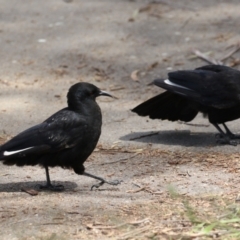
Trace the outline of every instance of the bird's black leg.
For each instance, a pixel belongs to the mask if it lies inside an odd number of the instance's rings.
[[[64,190],[64,186],[62,185],[52,185],[51,182],[49,173],[48,166],[45,166],[46,177],[47,183],[46,185],[41,185],[40,186],[39,185],[40,189],[44,189],[54,191],[60,191]]]
[[[107,181],[100,177],[90,174],[86,172],[85,171],[82,175],[96,179],[100,181],[100,183],[93,185],[92,184],[91,190],[94,188],[98,188],[104,184],[105,183],[112,185],[117,185],[121,183],[121,181],[117,180],[111,182]]]
[[[226,134],[232,139],[240,139],[240,135],[233,134],[230,130],[226,125],[225,123],[221,124],[223,125],[226,131]]]
[[[215,128],[220,132],[220,139],[217,140],[218,143],[225,144],[229,144],[235,146],[237,145],[237,142],[231,140],[232,138],[219,127],[218,124],[214,123],[212,123]],[[225,128],[226,126],[225,124],[224,128],[227,129]],[[229,128],[228,130],[230,131]],[[217,136],[219,136],[218,134]]]
[[[214,123],[212,123],[215,128],[220,132],[220,136],[223,137],[226,135],[222,129],[220,128],[218,124]]]

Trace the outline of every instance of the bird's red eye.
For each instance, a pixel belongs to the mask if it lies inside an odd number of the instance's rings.
[[[96,94],[96,90],[95,92],[94,90],[90,92],[90,96],[95,96]]]

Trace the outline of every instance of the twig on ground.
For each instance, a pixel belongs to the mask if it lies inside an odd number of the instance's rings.
[[[202,51],[200,51],[196,49],[191,51],[197,56],[197,57],[207,62],[208,63],[218,65],[224,65],[223,61],[224,62],[225,61],[232,56],[232,55],[240,50],[240,43],[238,43],[235,48],[223,57],[219,59],[215,59],[211,58],[206,54],[201,52]]]
[[[8,227],[14,224],[17,224],[21,222],[24,222],[30,219],[34,219],[32,218],[26,218],[21,220],[13,222],[12,221],[9,225],[8,223]]]
[[[146,227],[143,227],[139,229],[134,230],[123,234],[119,236],[118,235],[116,239],[123,240],[128,239],[134,237],[136,238],[136,236],[143,233],[147,231],[149,231],[149,226],[144,226]]]
[[[92,224],[86,224],[87,229],[115,229],[119,227],[121,227],[125,225],[125,223],[123,224],[118,225],[114,226],[110,226],[98,225],[95,226],[95,225],[91,223]]]
[[[128,224],[134,225],[138,225],[142,223],[150,222],[150,219],[149,218],[145,218],[145,219],[140,220],[127,223]]]
[[[143,186],[145,187],[142,187],[134,183],[132,184],[136,186],[140,189],[134,190],[128,190],[127,193],[136,193],[141,191],[145,191],[151,194],[156,195],[160,195],[164,193],[162,192],[158,192],[152,191],[149,187]]]
[[[140,152],[133,154],[132,156],[119,159],[115,161],[107,162],[99,164],[100,165],[112,164],[115,163],[128,160],[133,158],[140,154]]]
[[[236,48],[231,51],[226,55],[220,59],[220,61],[224,61],[231,57],[232,55],[240,50],[240,43],[238,44],[237,44]]]
[[[114,229],[122,227],[126,225],[132,225],[136,226],[143,223],[148,223],[150,222],[149,218],[147,218],[140,220],[136,221],[123,223],[118,225],[112,226],[107,226],[99,224],[92,223],[90,224],[86,224],[86,227],[89,229]]]
[[[164,230],[160,232],[170,237],[175,237],[188,238],[192,238],[190,239],[195,238],[193,239],[200,237],[216,237],[217,235],[217,237],[227,234],[232,232],[230,231],[225,230],[213,231],[209,233],[201,233],[203,232],[197,233],[189,233],[183,234],[175,233],[167,231],[164,231]],[[172,230],[174,229],[169,229]]]
[[[62,225],[65,223],[61,222],[49,222],[40,224],[41,225]]]
[[[116,87],[110,88],[110,91],[117,91],[125,89],[125,87],[119,86],[120,87]]]
[[[146,190],[146,187],[141,187],[140,189],[134,190],[128,190],[127,193],[135,193]]]
[[[133,185],[139,188],[141,188],[141,186],[135,183],[132,183]]]
[[[186,19],[183,24],[179,29],[183,29],[189,22],[192,18],[193,17],[190,17]]]
[[[130,141],[143,138],[146,137],[156,135],[160,132],[159,131],[157,132],[152,133],[144,135],[143,135],[136,137],[130,139]]]
[[[173,2],[169,2],[168,0],[153,0],[149,3],[162,4],[164,4],[169,6],[173,8],[182,9],[186,9],[190,11],[196,11],[196,9],[189,6],[188,5],[177,2],[176,1],[172,3]]]
[[[208,63],[218,65],[222,65],[224,64],[220,61],[213,59],[210,58],[210,57],[196,49],[192,51],[195,55]]]

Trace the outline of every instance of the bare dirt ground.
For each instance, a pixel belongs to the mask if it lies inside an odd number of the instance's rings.
[[[51,178],[57,182],[66,186],[66,192],[47,192],[41,191],[34,197],[21,190],[35,189],[36,185],[46,180],[44,170],[39,167],[8,167],[1,165],[0,202],[0,239],[182,239],[239,239],[238,231],[240,221],[237,198],[239,191],[240,175],[239,146],[221,146],[215,143],[215,130],[207,121],[200,116],[189,125],[182,123],[161,122],[139,117],[130,112],[131,108],[163,90],[148,84],[156,77],[166,77],[168,71],[198,67],[207,63],[195,56],[191,50],[198,49],[210,58],[220,60],[226,57],[225,64],[239,69],[240,52],[228,56],[237,46],[239,39],[240,4],[238,0],[181,1],[167,0],[158,1],[138,0],[84,0],[52,0],[48,1],[24,0],[1,1],[0,28],[1,54],[0,61],[1,111],[1,143],[19,132],[46,119],[49,115],[66,106],[66,94],[69,87],[79,81],[91,82],[115,95],[119,100],[97,99],[103,111],[103,131],[97,149],[85,164],[87,171],[109,179],[119,179],[124,181],[117,188],[105,185],[96,191],[90,191],[90,187],[96,181],[77,175],[69,170],[55,168],[50,170]],[[235,133],[240,132],[239,120],[228,124]]]

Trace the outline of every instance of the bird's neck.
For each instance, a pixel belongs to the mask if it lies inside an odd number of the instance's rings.
[[[69,109],[73,110],[74,111],[82,114],[87,115],[97,114],[99,112],[101,115],[101,111],[98,105],[95,101],[96,100],[91,99],[87,99],[82,101],[76,100],[68,101],[68,105]]]

